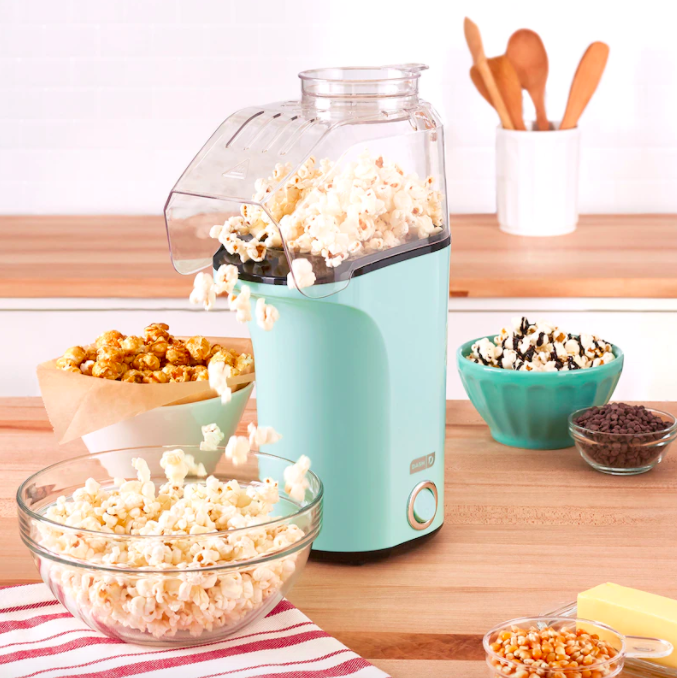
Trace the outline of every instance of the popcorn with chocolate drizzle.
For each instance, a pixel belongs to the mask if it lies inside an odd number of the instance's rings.
[[[554,325],[541,321],[531,324],[525,316],[514,320],[512,329],[503,328],[493,341],[483,338],[474,343],[467,358],[476,363],[497,368],[523,371],[552,372],[566,370],[585,369],[607,364],[615,359],[612,345],[596,336],[588,334],[575,335],[565,332]]]

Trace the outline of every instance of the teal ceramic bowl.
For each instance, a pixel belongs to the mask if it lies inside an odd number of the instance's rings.
[[[595,405],[604,405],[609,401],[620,378],[623,367],[624,353],[615,345],[612,350],[617,359],[608,364],[588,369],[554,372],[527,372],[501,369],[474,363],[467,358],[476,339],[463,344],[457,351],[457,364],[462,383],[472,403],[489,427],[493,438],[504,445],[532,449],[559,449],[574,445],[568,429],[568,417],[575,411]]]

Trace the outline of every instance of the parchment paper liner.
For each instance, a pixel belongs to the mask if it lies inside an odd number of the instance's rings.
[[[208,381],[160,384],[138,384],[97,378],[56,369],[55,359],[41,364],[37,367],[37,375],[44,404],[50,421],[60,443],[65,443],[92,432],[159,407],[189,403],[216,397],[216,393],[209,387]],[[252,354],[251,342],[247,339],[209,337],[210,341],[235,350]],[[236,391],[255,379],[255,372],[229,379],[232,390]]]

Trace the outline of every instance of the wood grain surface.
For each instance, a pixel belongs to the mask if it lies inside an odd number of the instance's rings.
[[[578,592],[608,580],[677,598],[677,452],[673,451],[656,470],[642,476],[621,478],[602,475],[589,468],[573,449],[554,451],[528,451],[501,446],[492,440],[485,425],[468,402],[447,403],[445,526],[434,539],[407,553],[376,563],[355,567],[311,562],[289,598],[317,624],[396,678],[484,678],[487,672],[482,660],[480,637],[490,626],[513,617],[542,613],[574,599]],[[0,585],[38,580],[38,575],[18,534],[14,495],[21,481],[45,465],[86,452],[81,440],[58,447],[39,399],[0,399],[0,549]],[[255,417],[254,403],[250,403],[242,427]],[[677,415],[677,403],[655,405]]]
[[[626,215],[582,216],[578,231],[566,236],[542,238],[517,237],[503,233],[498,229],[495,215],[454,215],[451,219],[452,243],[450,295],[462,297],[631,297],[677,298],[677,215]],[[170,261],[163,218],[159,216],[2,216],[0,220],[0,298],[101,297],[130,298],[188,298],[193,279],[174,272]]]

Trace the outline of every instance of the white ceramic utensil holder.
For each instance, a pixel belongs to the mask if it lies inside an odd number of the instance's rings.
[[[515,131],[498,128],[496,142],[497,200],[498,221],[501,230],[514,235],[527,236],[556,236],[574,232],[578,221],[578,197],[580,132],[578,128],[561,131],[557,128],[560,123],[555,123],[554,128],[546,132],[532,131],[533,124],[529,126],[529,131]]]

